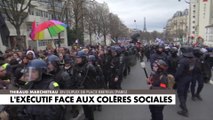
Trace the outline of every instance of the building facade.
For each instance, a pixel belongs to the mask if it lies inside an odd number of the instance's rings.
[[[58,37],[55,37],[45,36],[44,40],[34,41],[33,42],[29,36],[31,32],[32,28],[32,23],[35,21],[37,25],[38,25],[45,21],[50,20],[53,18],[52,15],[50,5],[48,0],[32,0],[32,3],[31,1],[32,6],[30,9],[29,15],[28,16],[23,23],[21,27],[21,34],[22,38],[25,42],[25,45],[27,48],[30,47],[36,50],[43,50],[47,48],[48,47],[55,47],[58,39]],[[7,26],[8,26],[10,33],[9,41],[9,45],[12,49],[13,47],[13,42],[16,37],[17,36],[16,31],[12,24],[10,24],[7,20],[7,19],[6,15],[3,14],[5,18]],[[67,35],[66,31],[65,31],[61,33],[61,46],[67,46]],[[3,51],[5,51],[6,47],[2,45],[1,41],[0,44],[0,49]],[[46,33],[44,34],[49,34],[47,33]],[[26,12],[28,12],[27,10]]]
[[[212,21],[213,15],[213,1],[211,0],[191,0],[190,3],[190,11],[189,15],[190,29],[190,35],[193,42],[201,42],[206,45],[211,46],[213,46],[213,42],[209,42],[210,40],[208,39],[212,37],[209,37]]]
[[[206,39],[204,43],[205,44],[210,46],[213,47],[213,1],[210,1],[210,12],[211,10],[210,15],[210,23],[207,27],[206,25]]]
[[[167,24],[165,28],[166,36],[167,39],[174,41],[180,41],[182,42],[187,41],[187,34],[186,34],[188,31],[188,9],[187,9],[183,11],[178,11],[174,14],[172,18],[167,21]]]

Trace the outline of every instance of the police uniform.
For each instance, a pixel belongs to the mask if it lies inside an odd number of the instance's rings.
[[[177,85],[177,93],[179,98],[181,111],[177,111],[179,112],[177,113],[186,117],[188,116],[188,110],[186,105],[187,95],[190,83],[192,79],[192,73],[194,69],[193,53],[192,52],[191,48],[184,48],[183,53],[183,57],[180,59],[175,77]]]
[[[96,89],[97,87],[97,83],[96,78],[97,74],[95,68],[92,64],[88,64],[87,62],[85,53],[81,51],[80,50],[77,54],[77,58],[78,57],[82,58],[82,62],[78,64],[77,63],[74,67],[73,73],[76,79],[76,84],[79,89]],[[86,119],[90,120],[94,120],[94,117],[93,106],[87,105],[83,105],[83,108]]]
[[[177,56],[177,51],[173,49],[176,49],[174,48],[171,49],[171,53],[168,57],[167,60],[169,68],[168,69],[168,73],[173,75],[174,77],[175,75],[177,66],[178,66],[179,59],[180,59],[178,55]]]
[[[122,58],[119,57],[121,56],[116,56],[112,59],[111,64],[111,66],[110,64],[112,74],[111,75],[111,80],[109,82],[109,88],[112,89],[121,89],[121,85],[123,72],[123,63]],[[117,81],[115,80],[116,78],[117,80]]]
[[[194,50],[194,54],[195,58],[194,59],[195,63],[195,67],[193,71],[193,78],[191,82],[191,88],[192,100],[196,100],[195,99],[196,96],[199,100],[203,100],[202,99],[200,96],[200,92],[202,91],[204,84],[204,60],[202,58],[202,54],[200,50],[200,48],[195,48]],[[198,82],[198,85],[196,93],[195,92],[196,82]]]
[[[54,105],[48,106],[50,105],[29,105],[27,106],[23,106],[19,108],[18,113],[18,120],[62,120],[64,111],[62,106]],[[50,78],[52,77],[46,74],[47,66],[47,65],[44,61],[36,59],[30,62],[27,68],[29,73],[25,72],[27,73],[26,76],[30,74],[31,70],[29,69],[32,68],[38,71],[39,72],[39,76],[37,76],[37,78],[31,80],[29,75],[28,79],[31,81],[26,84],[26,89],[30,89],[31,90],[35,89],[38,90],[55,89],[59,89],[59,84],[53,81],[54,80]]]

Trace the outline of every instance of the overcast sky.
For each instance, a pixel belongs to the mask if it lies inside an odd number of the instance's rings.
[[[130,28],[137,28],[143,30],[144,18],[145,16],[147,20],[147,27],[148,31],[152,31],[155,30],[159,31],[163,31],[164,26],[165,26],[168,19],[171,18],[176,11],[181,10],[181,11],[187,8],[188,8],[188,4],[185,3],[184,0],[181,1],[183,2],[178,2],[178,0],[95,0],[101,3],[106,2],[108,5],[111,12],[118,15],[121,19],[125,25],[126,25]],[[136,20],[137,21],[135,25],[134,20]]]

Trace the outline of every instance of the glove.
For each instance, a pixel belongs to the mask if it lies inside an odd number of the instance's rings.
[[[117,82],[118,81],[118,77],[115,77],[114,81]]]

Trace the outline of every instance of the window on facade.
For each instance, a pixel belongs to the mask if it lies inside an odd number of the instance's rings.
[[[209,41],[213,42],[213,36],[210,36],[209,39]]]
[[[210,28],[209,30],[210,32],[208,33],[213,34],[213,28]]]
[[[42,16],[43,13],[40,9],[40,15],[42,18],[43,14]]]
[[[39,46],[46,46],[46,40],[42,40],[44,41],[39,41],[39,44],[38,42]]]
[[[195,34],[195,31],[192,31],[193,34]]]
[[[36,16],[39,16],[39,11],[37,10],[35,10]]]
[[[40,14],[41,17],[43,17],[43,11],[41,11]]]
[[[34,15],[34,9],[30,9],[30,15]]]
[[[45,17],[48,18],[48,12],[45,12]]]

